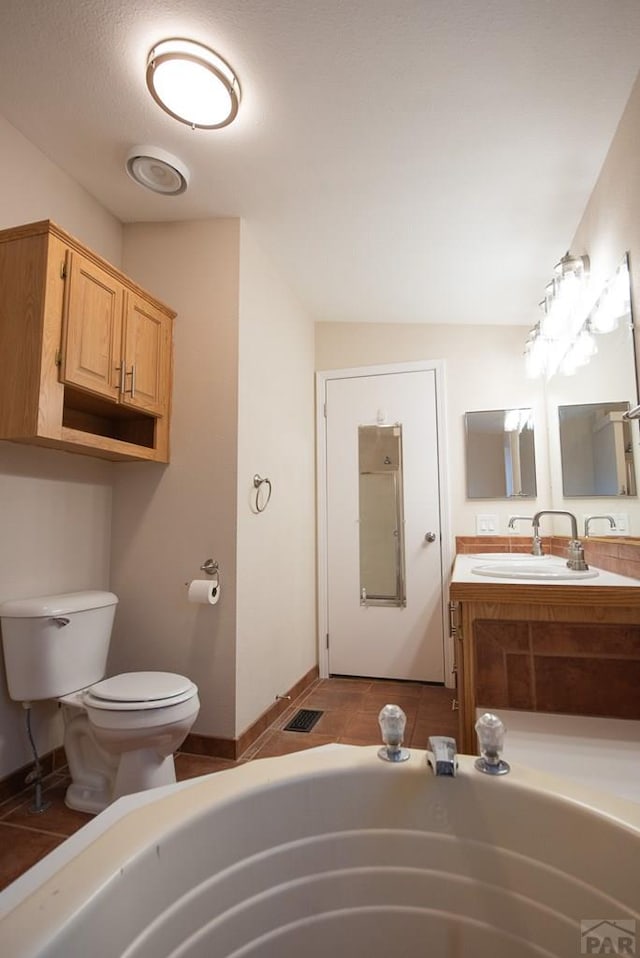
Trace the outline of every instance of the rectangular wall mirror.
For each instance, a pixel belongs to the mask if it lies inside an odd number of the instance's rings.
[[[558,405],[563,497],[637,496],[631,427],[631,423],[623,418],[623,413],[629,409],[629,402],[611,402],[568,405]]]
[[[402,453],[402,425],[362,425],[358,427],[359,485],[360,603],[366,605],[406,606]]]
[[[603,325],[596,309],[593,328],[597,352],[571,375],[556,374],[544,385],[549,430],[548,445],[553,508],[575,510],[568,499],[580,497],[597,499],[600,503],[583,503],[584,512],[623,512],[624,529],[616,534],[638,535],[640,527],[640,505],[637,494],[640,453],[640,433],[637,421],[616,422],[626,409],[638,403],[636,376],[635,347],[628,259],[625,255],[606,286],[614,293],[608,293],[603,302],[611,306],[609,321]],[[613,497],[617,503],[604,504],[601,497]]]
[[[465,416],[466,451],[466,490],[468,499],[489,499],[534,498],[536,494],[536,480],[533,415],[531,408],[515,408],[498,410],[467,412]]]

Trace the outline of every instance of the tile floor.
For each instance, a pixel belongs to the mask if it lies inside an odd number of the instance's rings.
[[[315,682],[236,762],[180,752],[176,757],[176,776],[181,780],[230,768],[241,762],[279,755],[333,742],[361,745],[377,744],[380,740],[377,717],[381,707],[390,702],[398,704],[407,715],[405,745],[425,749],[429,735],[456,735],[457,713],[451,712],[452,690],[418,683],[346,678],[331,678]],[[33,787],[0,805],[0,891],[86,823],[92,816],[66,808],[63,797],[69,780],[63,770],[45,779],[44,798],[51,806],[42,813],[34,814],[29,810],[33,800]],[[322,710],[324,714],[309,733],[287,732],[282,729],[300,707]]]

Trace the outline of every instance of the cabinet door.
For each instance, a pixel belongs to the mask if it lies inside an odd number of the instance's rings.
[[[171,317],[140,296],[128,291],[126,297],[123,350],[125,376],[122,400],[126,404],[143,410],[157,417],[168,415],[170,389],[172,321]]]
[[[60,378],[64,382],[117,401],[120,383],[120,366],[123,296],[123,287],[104,270],[77,252],[69,250],[67,254],[66,271],[67,281],[63,322],[62,358]]]

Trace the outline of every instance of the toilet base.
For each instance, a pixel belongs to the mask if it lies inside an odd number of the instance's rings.
[[[155,748],[129,751],[121,754],[113,791],[113,800],[134,792],[176,783],[175,768],[173,754],[166,756],[161,756]]]
[[[101,789],[93,787],[88,787],[72,782],[68,787],[65,794],[65,805],[71,809],[95,815],[105,809],[111,802],[111,788],[107,789]]]
[[[176,780],[173,753],[171,746],[182,741],[183,735],[167,737],[166,733],[153,747],[134,748],[115,754],[103,748],[96,738],[96,731],[91,725],[86,714],[65,706],[65,750],[72,780],[65,793],[65,803],[69,808],[91,814],[97,814],[117,799],[125,795],[164,785],[174,784]],[[109,733],[102,730],[102,734],[109,738]]]
[[[84,698],[77,699],[67,695],[63,700],[65,723],[64,745],[72,781],[64,798],[69,808],[96,815],[113,802],[126,795],[176,783],[173,754],[181,745],[192,726],[199,709],[198,694],[191,694],[183,701],[154,708],[125,709],[88,706]]]
[[[173,755],[162,757],[153,749],[141,749],[121,754],[114,782],[105,778],[102,783],[82,784],[73,782],[69,785],[65,794],[65,803],[69,808],[91,814],[98,814],[114,801],[119,798],[132,793],[175,783],[176,779]]]

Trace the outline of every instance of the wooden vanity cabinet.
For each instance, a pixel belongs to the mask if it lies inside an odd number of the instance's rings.
[[[637,692],[640,682],[640,605],[636,588],[597,587],[494,584],[452,582],[450,589],[452,629],[454,639],[459,717],[459,751],[477,755],[476,708],[494,710],[499,714],[502,709],[634,719],[640,719],[640,703]]]
[[[172,324],[176,314],[49,220],[0,232],[0,351],[6,368],[0,380],[0,438],[44,445],[115,460],[150,460],[168,463],[172,357]]]

